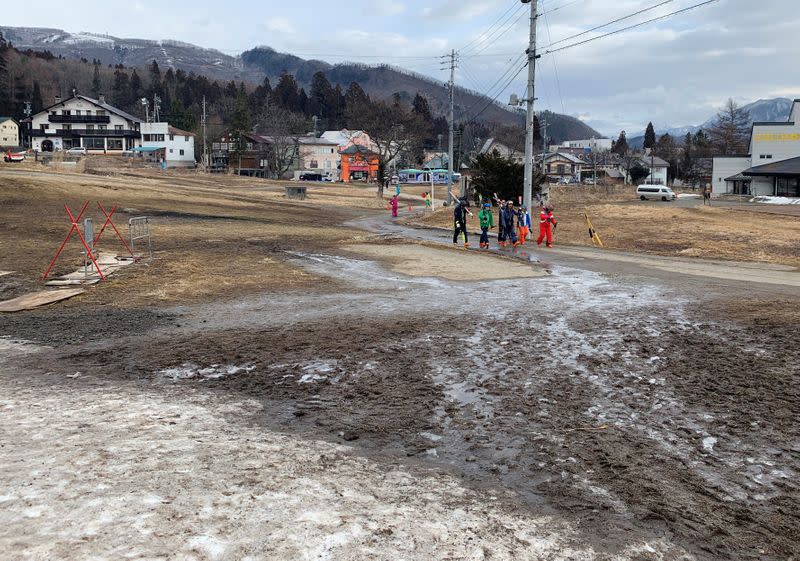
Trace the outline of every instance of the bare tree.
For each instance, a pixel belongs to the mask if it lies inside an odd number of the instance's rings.
[[[389,103],[381,101],[365,104],[362,112],[354,120],[358,127],[366,131],[372,140],[378,157],[378,197],[383,198],[383,188],[389,163],[396,159],[401,154],[411,152],[422,143],[429,125],[418,115],[405,109],[402,105],[396,102]]]
[[[712,147],[717,154],[728,156],[746,154],[748,150],[750,117],[747,111],[739,107],[737,103],[731,97],[719,112],[715,123],[708,131]]]
[[[299,155],[299,148],[298,137],[308,129],[309,123],[306,119],[281,107],[271,105],[266,107],[260,116],[256,126],[258,133],[263,135],[267,142],[259,144],[259,156],[262,165],[270,177],[280,179],[295,163]]]

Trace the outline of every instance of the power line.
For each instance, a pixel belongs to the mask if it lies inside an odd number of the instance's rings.
[[[484,51],[490,47],[506,33],[512,29],[522,18],[526,16],[525,9],[526,4],[520,4],[520,8],[490,35],[486,36],[484,45],[476,45],[471,48],[473,56]]]
[[[554,56],[552,59],[553,64],[553,68],[556,81],[557,89],[559,97],[561,104],[562,112],[566,114],[566,110],[560,84],[560,80],[557,65],[556,57]],[[548,36],[548,41],[552,41],[550,30],[549,21],[547,17],[548,10],[543,13],[543,14]]]
[[[483,96],[488,97],[492,96],[492,92],[495,92],[497,86],[501,84],[508,76],[526,56],[526,53],[522,53],[507,68],[495,82],[486,92]],[[479,100],[467,109],[466,113],[469,114],[479,105],[484,102],[483,100]],[[494,97],[495,100],[507,86],[504,87],[498,91]]]
[[[579,46],[607,37],[611,36],[639,27],[683,13],[720,1],[718,0],[706,0],[706,1],[654,18],[613,31],[591,38],[555,49],[548,49],[552,45],[548,45],[542,55],[551,54]]]
[[[544,16],[548,14],[553,13],[562,9],[578,3],[585,0],[573,0],[549,10],[537,14],[537,18],[538,17]]]
[[[508,81],[504,83],[503,87],[498,91],[496,95],[489,100],[482,108],[482,109],[471,117],[465,122],[473,122],[481,115],[491,106],[496,102],[498,97],[502,94],[528,65],[527,60]]]
[[[513,0],[511,6],[492,24],[484,31],[471,41],[469,42],[460,49],[462,52],[469,47],[475,43],[481,40],[482,35],[483,36],[493,29],[495,25],[501,21],[504,17],[516,7],[518,8],[520,6]]]
[[[546,48],[548,48],[561,43],[583,36],[592,32],[620,22],[655,9],[664,5],[674,2],[674,0],[665,0],[655,5],[651,6],[630,14],[603,24],[584,31],[580,33],[567,37],[551,43]]]

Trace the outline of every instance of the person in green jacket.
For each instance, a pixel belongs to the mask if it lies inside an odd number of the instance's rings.
[[[488,249],[489,245],[488,230],[495,227],[490,203],[485,203],[482,210],[479,213],[480,229],[481,227],[480,247],[484,249]]]

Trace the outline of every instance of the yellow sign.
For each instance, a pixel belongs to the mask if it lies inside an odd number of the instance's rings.
[[[754,136],[756,141],[767,142],[800,141],[800,133],[761,133]]]

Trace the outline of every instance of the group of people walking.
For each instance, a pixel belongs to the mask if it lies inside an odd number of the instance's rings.
[[[515,247],[526,243],[531,232],[532,226],[530,215],[525,207],[515,209],[513,201],[505,201],[499,200],[498,225],[498,242],[500,247],[504,248],[508,246]],[[454,210],[454,226],[453,243],[458,244],[460,235],[463,239],[464,247],[469,248],[467,228],[467,215],[471,214],[468,209],[467,199],[462,198],[457,201]],[[539,236],[536,244],[540,246],[544,241],[547,247],[553,247],[553,235],[557,222],[549,205],[543,204],[540,209]],[[478,215],[481,230],[480,243],[480,249],[489,249],[489,230],[496,228],[491,203],[486,202]]]

